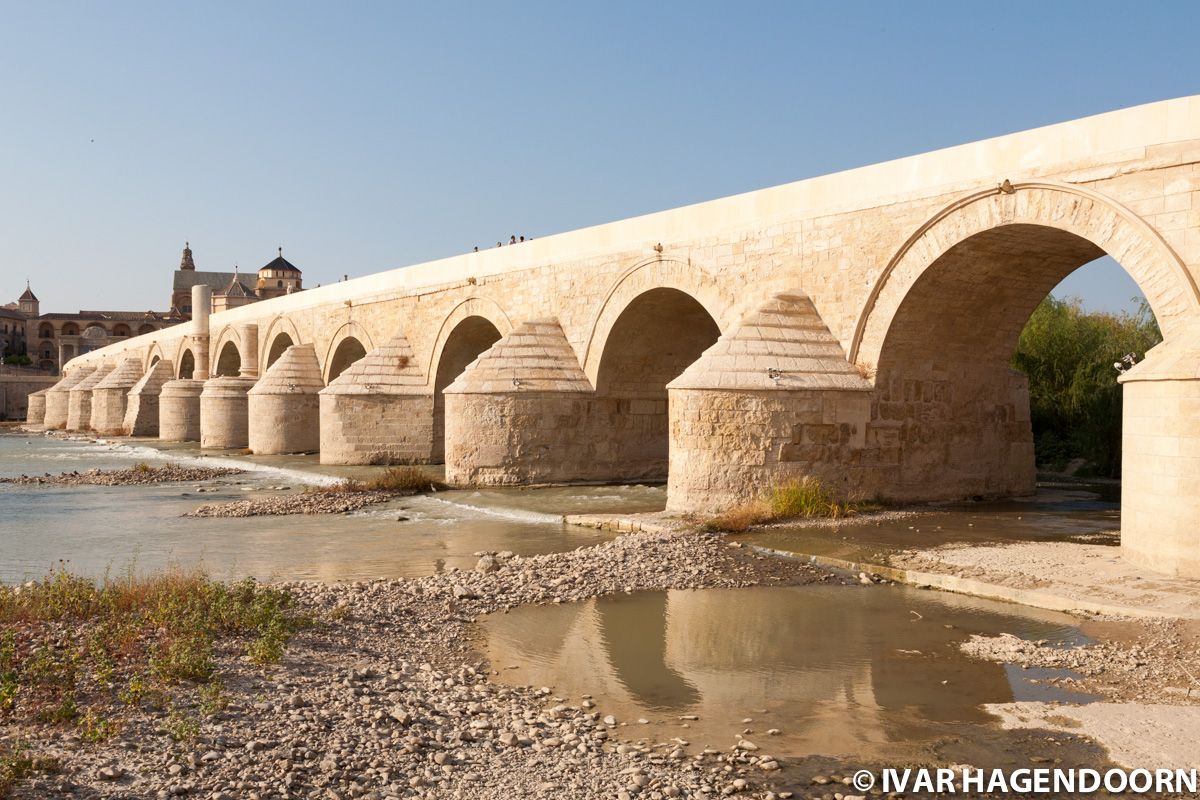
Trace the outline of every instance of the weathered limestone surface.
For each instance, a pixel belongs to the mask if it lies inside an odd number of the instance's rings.
[[[1200,388],[1200,325],[1190,333],[1155,347],[1144,361],[1123,375],[1123,417],[1121,515],[1122,557],[1151,569],[1183,577],[1200,577]]]
[[[91,428],[92,396],[94,388],[111,372],[115,369],[114,365],[103,361],[98,368],[70,389],[66,430],[71,431],[85,431]]]
[[[347,368],[319,394],[320,416],[320,461],[325,464],[400,464],[427,463],[432,460],[433,440],[433,397],[407,338],[403,336],[395,336]]]
[[[184,442],[185,441],[200,441],[200,396],[203,390],[204,381],[185,377],[163,383],[158,397],[159,415],[159,438],[164,441]]]
[[[480,356],[446,390],[446,477],[450,483],[501,485],[595,479],[599,475],[609,475],[613,465],[596,461],[597,426],[592,388],[559,324],[553,320],[526,321]]]
[[[126,412],[129,392],[140,379],[143,373],[140,360],[135,358],[125,358],[102,380],[92,390],[91,428],[97,433],[105,435],[121,435],[125,433],[124,420]]]
[[[28,427],[41,427],[44,421],[46,406],[46,402],[45,398],[50,387],[34,392],[29,395],[27,410],[26,423]]]
[[[319,363],[312,344],[290,346],[249,391],[249,447],[255,454],[279,454],[317,452],[320,445],[320,416],[319,393],[324,387]]]
[[[66,427],[69,410],[69,391],[76,385],[94,371],[95,365],[84,364],[66,372],[61,380],[47,390],[46,401],[46,411],[43,424],[47,430],[59,430]]]
[[[671,423],[669,508],[680,510],[719,510],[746,499],[748,489],[758,493],[783,477],[807,475],[818,477],[843,494],[875,494],[893,478],[898,465],[883,456],[870,457],[864,445],[870,415],[871,385],[846,360],[840,347],[805,294],[797,293],[778,294],[724,336],[669,386]]]
[[[206,449],[222,449],[245,448],[249,443],[249,430],[248,421],[249,409],[247,393],[256,383],[255,377],[223,376],[208,379],[204,384],[200,399],[200,445]]]
[[[126,412],[122,427],[125,435],[140,437],[159,437],[159,396],[163,385],[172,379],[173,369],[169,362],[160,360],[155,362],[136,384],[130,390],[127,396]]]
[[[1038,302],[1067,274],[1105,252],[1117,259],[1144,292],[1170,344],[1200,320],[1200,99],[1188,96],[639,217],[346,281],[213,314],[210,327],[257,349],[258,364],[269,364],[291,345],[311,346],[319,374],[337,374],[339,343],[405,337],[434,406],[431,459],[441,455],[443,399],[479,430],[519,421],[518,433],[487,431],[474,452],[452,457],[465,481],[541,480],[544,474],[578,474],[580,451],[609,479],[668,477],[672,508],[714,507],[751,498],[764,484],[798,472],[822,475],[848,490],[907,500],[1020,494],[1032,486],[1033,456],[1026,383],[1007,366],[1021,329]],[[868,386],[748,386],[748,375],[772,368],[764,362],[745,372],[732,349],[703,386],[668,385],[717,342],[780,293],[805,296],[841,353],[824,375],[858,374]],[[494,395],[442,393],[472,360],[524,320],[554,319],[592,389],[587,394],[513,392],[499,380]],[[73,360],[71,371],[133,353],[147,366],[157,356],[181,368],[193,358],[198,379],[214,368],[208,318],[134,338]],[[393,442],[424,436],[384,432],[378,457],[366,442],[371,428],[391,425],[364,394],[331,399],[331,459],[391,458]],[[1192,556],[1163,555],[1136,534],[1126,537],[1125,552],[1197,574]],[[553,451],[562,465],[528,467],[556,434],[524,432],[535,425],[557,427],[562,442],[589,442]],[[1181,510],[1190,510],[1196,476],[1172,472]],[[404,395],[416,425],[423,425],[421,391]],[[507,458],[484,452],[485,440],[520,450]],[[57,389],[47,393],[47,425],[59,418]],[[1168,424],[1185,432],[1193,422],[1175,411]],[[238,332],[257,325],[257,345]],[[270,415],[263,429],[292,423]],[[363,431],[356,431],[355,407],[363,409]],[[250,438],[257,423],[251,399]],[[1162,462],[1183,471],[1186,462]]]

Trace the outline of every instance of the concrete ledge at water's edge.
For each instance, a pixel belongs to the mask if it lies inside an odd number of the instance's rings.
[[[836,570],[859,573],[924,589],[933,589],[1067,613],[1122,617],[1200,619],[1200,603],[1185,596],[1174,597],[1174,603],[1145,606],[1110,602],[1103,599],[1072,596],[1051,589],[1011,587],[979,579],[950,574],[907,569],[814,554],[798,553],[751,545],[756,552],[793,559]],[[695,528],[680,519],[661,512],[643,514],[585,514],[564,516],[564,523],[627,533],[682,533]]]
[[[867,574],[924,589],[934,589],[995,600],[1005,601],[1048,610],[1077,614],[1092,614],[1121,617],[1200,619],[1200,606],[1194,603],[1167,609],[1155,609],[1068,596],[1042,589],[1029,589],[1010,587],[976,579],[947,574],[919,571],[847,560],[812,554],[803,554],[755,546],[755,550],[762,553],[801,560],[815,565]]]

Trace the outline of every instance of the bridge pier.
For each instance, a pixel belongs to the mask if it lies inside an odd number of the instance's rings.
[[[73,432],[85,431],[91,428],[91,418],[93,390],[115,367],[109,362],[103,362],[98,368],[70,389],[66,430]]]
[[[870,413],[872,387],[846,360],[842,350],[805,294],[780,294],[738,324],[669,385],[670,455],[668,510],[683,512],[716,512],[753,499],[773,484],[792,477],[814,476],[839,495],[872,493],[874,474],[864,463],[865,435]]]
[[[205,381],[199,400],[200,428],[200,446],[205,449],[222,449],[245,448],[249,443],[249,407],[247,393],[256,383],[256,378],[241,376],[219,376]]]
[[[593,388],[580,367],[574,351],[556,319],[524,322],[486,351],[445,390],[446,479],[451,484],[478,485],[508,485],[604,479],[604,464],[595,462],[596,419]]]
[[[44,428],[48,430],[59,430],[65,427],[67,420],[69,408],[69,391],[92,372],[93,368],[85,366],[64,372],[63,378],[57,383],[46,390],[45,411],[43,422]]]
[[[128,393],[142,376],[140,361],[135,358],[125,358],[112,372],[96,385],[92,392],[91,427],[96,433],[107,435],[122,435],[124,431],[124,421],[128,400]]]
[[[1123,388],[1121,512],[1121,551],[1124,559],[1151,569],[1179,577],[1200,578],[1200,443],[1200,326],[1186,336],[1163,343],[1151,350],[1146,359],[1120,378]]]
[[[312,343],[290,346],[272,365],[248,394],[249,424],[248,445],[255,454],[284,454],[317,452],[320,446],[320,416],[319,393],[324,387],[319,363]]]
[[[45,398],[49,388],[29,394],[27,404],[26,427],[31,428],[42,428],[44,423],[46,403]]]
[[[190,378],[171,380],[163,384],[158,397],[159,415],[159,437],[161,441],[183,442],[200,440],[200,396],[203,390],[203,381]]]
[[[352,364],[319,393],[320,425],[320,460],[322,464],[399,464],[430,463],[433,458],[433,423],[434,399],[429,390],[426,377],[416,364],[416,358],[406,337],[398,335]]]
[[[163,385],[172,379],[172,369],[170,363],[163,360],[155,362],[145,374],[130,390],[127,396],[127,405],[122,427],[125,435],[139,437],[158,437],[160,417],[159,398]]]

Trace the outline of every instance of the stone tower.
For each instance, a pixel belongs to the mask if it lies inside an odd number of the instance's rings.
[[[186,271],[195,271],[195,266],[192,253],[189,242],[185,242],[185,247],[183,251],[179,269]]]
[[[18,302],[20,311],[30,317],[36,317],[40,315],[40,303],[38,299],[31,289],[27,279],[27,287],[25,291],[19,298]]]

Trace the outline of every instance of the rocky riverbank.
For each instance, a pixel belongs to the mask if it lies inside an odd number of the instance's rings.
[[[1180,620],[1162,619],[1120,623],[1125,641],[1101,640],[1091,645],[1074,648],[1060,648],[1041,641],[1030,641],[1008,634],[993,637],[974,635],[959,647],[973,657],[1003,663],[1071,670],[1080,676],[1050,678],[1049,683],[1076,691],[1127,702],[1200,705],[1200,626]]]
[[[39,476],[0,477],[0,483],[23,485],[55,486],[95,485],[104,486],[143,485],[177,482],[200,482],[220,477],[242,474],[244,470],[233,468],[196,467],[169,464],[155,466],[142,463],[128,469],[112,470],[91,469],[84,471],[65,472],[55,475],[49,473]]]
[[[344,492],[330,492],[317,490],[297,493],[278,495],[220,503],[203,505],[185,514],[186,517],[246,517],[303,514],[335,514],[351,512],[376,504],[386,502],[403,495],[382,491]]]
[[[635,534],[572,552],[523,558],[506,553],[482,553],[476,568],[422,578],[336,585],[293,583],[280,585],[322,624],[298,632],[277,668],[255,668],[235,641],[218,646],[217,666],[223,698],[218,709],[198,691],[183,691],[170,709],[113,705],[111,737],[92,743],[64,726],[10,725],[5,737],[36,743],[40,759],[56,762],[59,771],[30,776],[15,790],[15,798],[72,797],[340,798],[463,797],[711,797],[756,789],[769,783],[780,763],[761,745],[731,737],[729,750],[693,753],[677,741],[657,745],[615,742],[618,720],[605,715],[589,698],[557,698],[549,688],[512,688],[493,683],[470,642],[476,616],[529,603],[567,602],[616,592],[850,580],[802,564],[760,556],[713,535]],[[180,717],[197,719],[193,734],[180,736]]]

